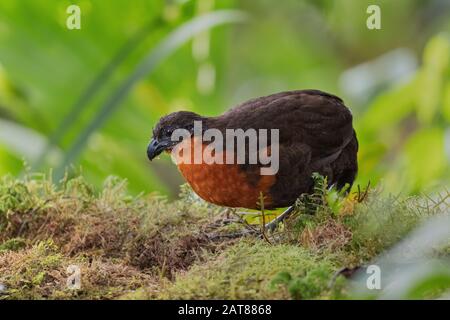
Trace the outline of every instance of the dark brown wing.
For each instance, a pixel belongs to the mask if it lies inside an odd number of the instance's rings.
[[[345,182],[352,183],[356,174],[357,167],[356,162],[357,143],[352,124],[352,115],[341,99],[333,95],[316,90],[300,90],[280,93],[251,100],[240,105],[217,118],[219,128],[265,129],[279,129],[280,137],[279,143],[280,149],[280,166],[277,176],[276,183],[272,188],[271,194],[278,207],[292,204],[301,193],[309,192],[312,187],[312,181],[311,176],[314,171],[328,176],[330,184],[337,183],[341,188]],[[247,172],[251,180],[257,179],[258,170],[251,166],[243,166],[243,170]]]
[[[352,117],[351,112],[343,103],[341,99],[333,95],[316,90],[301,90],[280,93],[251,100],[236,107],[227,112],[220,117],[220,127],[250,129],[280,129],[280,145],[305,144],[311,147],[313,160],[319,160],[326,161],[329,156],[331,161],[349,142],[353,137]]]

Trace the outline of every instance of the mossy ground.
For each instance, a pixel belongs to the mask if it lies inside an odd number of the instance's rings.
[[[319,182],[315,195],[300,197],[295,213],[275,232],[263,235],[259,233],[241,238],[228,237],[234,232],[248,227],[235,212],[203,203],[185,187],[180,200],[168,203],[163,197],[153,194],[134,197],[127,194],[125,181],[109,177],[101,190],[96,190],[80,177],[65,180],[57,186],[44,176],[32,176],[20,180],[10,177],[0,178],[0,299],[259,299],[335,299],[347,297],[347,282],[342,275],[331,283],[336,271],[344,267],[354,267],[365,263],[396,243],[424,219],[439,212],[448,202],[442,201],[435,205],[424,197],[403,198],[384,196],[374,190],[365,195],[355,194],[346,197],[325,189]],[[68,269],[70,265],[79,266],[81,273],[81,288],[74,290],[67,287]]]

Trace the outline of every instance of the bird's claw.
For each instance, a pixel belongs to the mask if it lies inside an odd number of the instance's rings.
[[[276,218],[265,225],[265,230],[270,232],[274,231],[279,224],[279,223],[283,221],[291,214],[294,209],[294,206],[290,206],[278,216]]]

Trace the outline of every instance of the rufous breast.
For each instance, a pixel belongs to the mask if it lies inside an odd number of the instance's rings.
[[[204,144],[197,138],[193,138],[190,140],[186,140],[180,143],[172,152],[172,159],[177,165],[180,172],[196,193],[203,199],[207,201],[218,205],[232,207],[240,207],[252,209],[259,209],[260,205],[260,195],[262,191],[264,198],[264,205],[270,207],[272,200],[269,193],[270,188],[275,182],[275,175],[261,175],[256,183],[250,183],[247,174],[236,164],[226,164],[226,151],[216,153],[216,150],[210,153],[217,159],[222,157],[224,163],[218,163],[211,161],[205,160],[204,151],[208,145]],[[194,160],[196,156],[202,157],[196,164]]]

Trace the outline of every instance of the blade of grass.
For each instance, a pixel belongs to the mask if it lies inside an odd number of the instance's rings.
[[[71,126],[82,113],[96,94],[108,80],[114,72],[126,59],[129,55],[150,33],[155,28],[162,24],[163,20],[157,19],[159,20],[152,21],[143,26],[140,30],[123,45],[119,49],[106,66],[101,70],[71,107],[69,112],[54,132],[49,138],[46,146],[35,162],[32,164],[33,169],[40,169],[43,165],[46,159],[48,152],[60,143],[60,142],[69,130]]]
[[[137,66],[132,74],[123,81],[119,87],[106,101],[102,106],[97,114],[79,135],[71,147],[67,152],[60,166],[56,169],[55,174],[57,179],[62,177],[66,167],[70,165],[78,156],[85,146],[89,138],[97,129],[101,127],[104,123],[113,113],[134,85],[145,76],[151,74],[161,62],[177,49],[197,34],[212,27],[227,23],[238,23],[247,20],[247,14],[237,10],[220,10],[194,18],[182,25],[171,33],[158,44]]]

